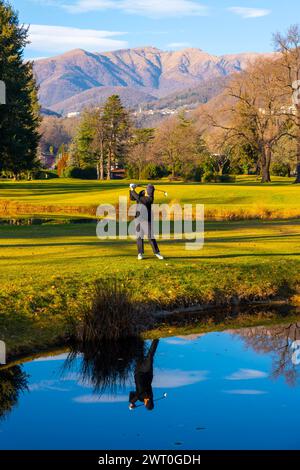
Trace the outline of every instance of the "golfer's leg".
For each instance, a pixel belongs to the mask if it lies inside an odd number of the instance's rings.
[[[137,244],[138,254],[144,254],[144,241],[142,237],[141,239],[140,235],[137,239]]]
[[[152,248],[154,254],[156,254],[160,252],[158,246],[156,239],[152,239],[154,238],[150,239],[149,240],[150,244]]]
[[[152,248],[154,254],[160,253],[159,252],[159,250],[157,242],[155,238],[154,239],[154,234],[152,232],[152,227],[151,223],[148,223],[148,236],[149,242]]]

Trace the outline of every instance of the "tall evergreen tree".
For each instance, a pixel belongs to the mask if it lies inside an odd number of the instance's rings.
[[[0,170],[10,171],[17,179],[22,172],[33,169],[37,164],[36,156],[39,139],[38,127],[40,123],[36,81],[33,74],[32,63],[23,59],[24,48],[28,42],[28,29],[19,24],[18,15],[11,5],[4,0],[0,0],[0,79],[6,83],[6,105],[0,105]]]
[[[102,117],[105,128],[107,147],[107,179],[111,179],[111,173],[112,165],[124,159],[128,149],[128,141],[130,134],[130,123],[128,111],[123,106],[120,97],[117,95],[113,95],[108,98],[105,104]]]

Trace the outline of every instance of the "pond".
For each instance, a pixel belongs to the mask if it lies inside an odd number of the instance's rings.
[[[258,327],[182,337],[172,337],[151,341],[136,340],[113,346],[105,345],[98,351],[91,350],[67,352],[40,358],[0,370],[0,449],[165,449],[300,449],[300,438],[298,418],[300,414],[300,358],[299,349],[300,323],[266,327]]]
[[[0,225],[26,226],[37,225],[51,225],[62,224],[66,225],[71,224],[84,224],[91,223],[96,224],[98,219],[89,218],[85,217],[71,217],[67,218],[63,216],[57,216],[47,217],[43,216],[37,217],[28,216],[26,217],[4,217],[0,218]]]

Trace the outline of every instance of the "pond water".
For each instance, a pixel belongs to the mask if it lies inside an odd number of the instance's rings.
[[[171,337],[152,342],[135,341],[112,348],[106,345],[101,351],[90,350],[43,357],[0,371],[0,449],[178,449],[277,449],[300,449],[300,438],[298,418],[300,414],[300,356],[299,351],[300,323],[268,327],[256,327],[239,330],[182,337]],[[129,409],[129,396],[135,408]],[[145,398],[148,409],[141,400]]]
[[[12,218],[10,217],[4,218],[0,218],[0,225],[11,225],[16,226],[31,225],[68,224],[82,224],[93,223],[93,224],[97,223],[97,219],[94,219],[85,217],[71,217],[67,218],[62,216],[58,216],[46,217],[45,216],[37,217],[27,216],[29,217],[16,217]]]

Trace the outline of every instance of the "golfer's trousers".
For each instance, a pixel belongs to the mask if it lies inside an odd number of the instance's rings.
[[[154,254],[159,253],[159,250],[157,242],[155,238],[153,238],[151,227],[151,223],[149,221],[148,226],[148,239],[151,246]],[[144,235],[142,231],[137,231],[136,233],[137,237],[137,245],[139,255],[144,253]]]

